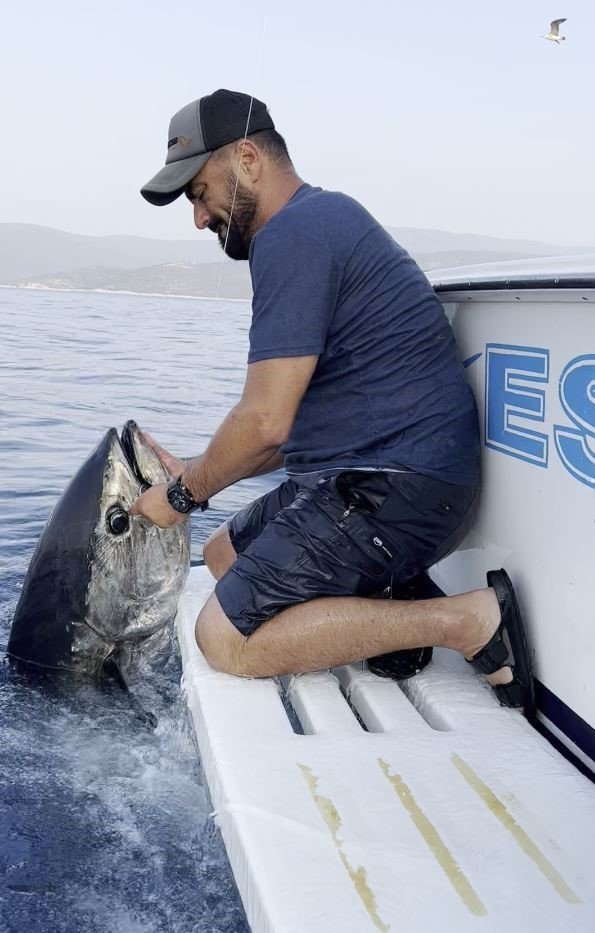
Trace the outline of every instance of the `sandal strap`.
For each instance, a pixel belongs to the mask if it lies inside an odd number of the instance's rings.
[[[526,698],[526,689],[516,675],[511,682],[506,684],[493,685],[493,689],[498,699],[502,706],[517,708],[524,706]]]
[[[471,659],[467,659],[474,667],[477,670],[484,674],[490,674],[494,673],[507,664],[509,654],[506,646],[501,636],[499,628],[487,644]]]

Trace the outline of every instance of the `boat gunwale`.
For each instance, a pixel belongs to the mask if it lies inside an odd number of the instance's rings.
[[[452,282],[432,283],[434,289],[437,294],[472,291],[502,291],[545,290],[574,291],[595,290],[595,275],[586,277],[558,276],[551,278],[520,278],[463,280]]]

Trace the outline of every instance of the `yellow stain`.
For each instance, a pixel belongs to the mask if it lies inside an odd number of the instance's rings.
[[[511,834],[523,852],[532,860],[539,870],[547,879],[563,900],[570,904],[577,904],[582,903],[580,899],[566,883],[560,874],[508,811],[506,807],[468,764],[457,755],[453,753],[451,761],[469,785],[477,794],[499,821]]]
[[[383,923],[378,914],[375,896],[368,883],[366,870],[362,865],[354,870],[343,850],[343,842],[338,835],[342,823],[339,813],[331,800],[318,794],[318,779],[309,767],[298,763],[298,767],[302,772],[314,801],[326,824],[331,834],[341,860],[355,888],[375,926],[384,933],[388,933],[390,927]]]
[[[477,916],[487,916],[487,911],[484,905],[476,893],[462,870],[441,838],[436,828],[418,805],[411,791],[400,775],[390,773],[389,765],[383,759],[378,759],[379,766],[393,787],[396,793],[425,842],[459,896],[470,912]]]

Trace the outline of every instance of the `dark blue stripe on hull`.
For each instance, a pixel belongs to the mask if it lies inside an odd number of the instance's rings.
[[[562,733],[591,760],[595,762],[595,729],[579,716],[568,706],[540,682],[536,680],[535,685],[537,708]],[[584,765],[579,765],[578,761],[570,751],[568,756],[588,776],[595,781],[595,773]],[[550,735],[546,727],[543,728],[551,742],[558,748],[561,743]]]

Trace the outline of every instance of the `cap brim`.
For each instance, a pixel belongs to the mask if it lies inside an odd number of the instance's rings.
[[[151,204],[161,206],[171,203],[182,194],[186,186],[199,171],[210,157],[211,153],[207,152],[199,155],[167,164],[146,184],[142,187],[140,193]]]

